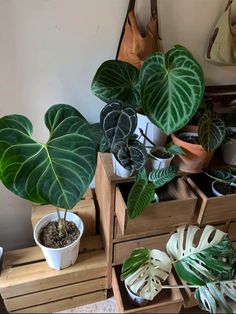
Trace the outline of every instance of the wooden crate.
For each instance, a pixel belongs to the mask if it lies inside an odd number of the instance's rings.
[[[64,310],[85,304],[95,302],[106,298],[107,280],[107,266],[105,254],[102,241],[100,236],[93,236],[81,239],[80,252],[78,259],[75,264],[68,268],[58,271],[51,269],[46,263],[39,247],[34,247],[6,252],[4,256],[3,267],[0,279],[0,292],[8,311],[21,313],[46,313]]]
[[[236,219],[236,209],[235,211],[236,194],[227,195],[218,197],[219,196],[214,196],[211,190],[211,186],[212,180],[203,174],[198,174],[187,177],[187,181],[198,197],[197,208],[196,207],[197,220],[198,224],[203,225],[210,224],[214,224],[224,222],[230,220]]]
[[[79,215],[81,218],[84,224],[84,235],[86,236],[95,235],[96,233],[96,211],[94,202],[91,189],[89,187],[85,193],[83,197],[78,203],[71,211]],[[34,205],[32,206],[32,210],[31,219],[33,228],[39,220],[40,219],[44,216],[48,214],[56,211],[56,207],[55,207],[51,205]]]
[[[234,221],[230,223],[228,231],[228,234],[231,240],[232,241],[236,241],[236,221]]]
[[[119,223],[122,234],[136,234],[139,232],[146,232],[155,231],[156,234],[162,234],[170,232],[180,225],[193,223],[194,216],[197,199],[195,195],[187,185],[182,178],[178,178],[173,182],[169,183],[162,188],[158,189],[159,195],[163,195],[163,200],[160,198],[160,202],[151,204],[137,217],[131,220],[128,219],[127,210],[127,203],[128,194],[132,186],[132,183],[125,183],[121,184],[116,187],[115,208],[115,212]]]
[[[120,277],[121,267],[117,266],[112,269],[112,284],[114,295],[116,302],[117,312],[122,313],[179,313],[181,309],[183,300],[180,292],[178,288],[172,289],[163,289],[154,300],[150,302],[147,306],[143,307],[136,307],[130,303],[126,289],[123,282],[120,281]],[[170,285],[175,285],[177,284],[173,275],[171,273],[166,283]]]

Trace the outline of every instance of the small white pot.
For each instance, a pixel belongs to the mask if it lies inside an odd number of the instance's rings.
[[[58,270],[69,267],[74,264],[77,259],[79,251],[80,241],[84,230],[84,226],[82,221],[79,216],[71,212],[67,212],[67,216],[66,219],[75,223],[79,230],[80,234],[78,238],[71,244],[65,247],[61,248],[49,248],[42,245],[39,241],[39,235],[41,228],[48,224],[49,222],[54,221],[58,219],[56,212],[47,215],[40,219],[36,225],[34,229],[34,237],[35,241],[42,251],[49,266],[54,269]],[[65,211],[60,211],[60,216],[63,217]]]
[[[3,252],[3,248],[1,246],[0,248],[0,259],[1,259]]]
[[[152,155],[152,152],[156,150],[157,149],[159,149],[163,151],[165,149],[161,147],[156,147],[158,148],[154,148],[150,150],[150,153],[149,153],[152,159],[151,160],[152,164],[152,168],[155,169],[162,169],[167,167],[170,166],[171,162],[174,157],[174,155],[173,155],[169,158],[164,159],[162,158],[154,157],[156,156]]]
[[[113,170],[114,172],[117,176],[123,177],[121,178],[126,178],[130,176],[130,171],[126,169],[118,162],[113,154],[112,155]]]
[[[137,294],[133,293],[129,287],[128,287],[126,283],[125,282],[125,286],[129,296],[133,303],[134,303],[141,307],[146,306],[149,301],[150,300],[147,300],[138,296]]]
[[[166,142],[167,138],[167,136],[166,134],[162,132],[162,130],[153,124],[147,117],[147,116],[141,114],[137,114],[138,119],[137,126],[135,133],[139,136],[141,136],[141,134],[139,130],[139,128],[141,128],[146,136],[157,146],[164,146]],[[151,146],[151,145],[144,137],[140,137],[140,142],[144,144],[146,146]],[[150,148],[146,150],[149,154]]]
[[[218,192],[216,188],[215,189],[215,185],[217,181],[216,180],[212,182],[212,191],[215,196],[224,196],[222,193]],[[236,188],[236,184],[232,183],[231,182],[230,186],[235,186]]]
[[[226,164],[232,165],[236,165],[236,139],[230,139],[230,141],[222,145],[222,147],[223,159]],[[232,131],[236,132],[236,128],[234,127],[230,128]]]

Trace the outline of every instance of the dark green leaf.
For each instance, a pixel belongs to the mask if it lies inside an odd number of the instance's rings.
[[[172,155],[176,155],[185,154],[183,150],[180,146],[173,144],[172,144],[168,147],[167,148],[168,153]]]
[[[152,170],[149,175],[149,181],[150,181],[154,184],[156,188],[158,188],[169,182],[175,178],[177,174],[178,170],[178,167],[174,165],[166,168],[160,169]]]
[[[136,176],[136,181],[142,180],[146,180],[147,181],[148,180],[146,170],[145,168],[141,168],[143,169],[139,170]]]
[[[223,170],[206,168],[202,170],[204,171],[204,173],[208,176],[214,180],[220,181],[222,182],[231,183],[235,182],[235,178],[233,176],[230,172]]]

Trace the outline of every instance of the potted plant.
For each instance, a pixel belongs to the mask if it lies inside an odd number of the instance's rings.
[[[235,266],[236,262],[236,253],[232,246],[227,234],[219,230],[212,226],[208,225],[199,234],[200,228],[196,226],[181,226],[171,235],[166,247],[168,255],[158,250],[152,250],[144,248],[138,248],[133,251],[128,259],[123,263],[121,276],[121,280],[125,281],[127,292],[132,299],[132,302],[138,300],[138,305],[140,305],[139,299],[153,300],[162,289],[179,289],[187,287],[182,285],[163,285],[163,281],[167,278],[170,273],[173,265],[178,276],[183,280],[187,282],[187,286],[195,290],[195,296],[201,308],[212,313],[234,313],[231,307],[230,300],[236,303],[236,270]]]
[[[96,147],[87,122],[83,116],[74,108],[68,105],[53,105],[47,112],[45,116],[45,123],[51,134],[46,144],[35,141],[32,136],[32,124],[26,117],[19,115],[10,115],[0,118],[0,178],[3,184],[11,191],[17,195],[38,204],[53,204],[56,208],[56,212],[42,218],[35,227],[34,232],[35,241],[41,248],[50,267],[58,270],[72,265],[78,257],[79,244],[83,231],[83,223],[77,215],[67,212],[80,200],[94,176],[96,165]]]

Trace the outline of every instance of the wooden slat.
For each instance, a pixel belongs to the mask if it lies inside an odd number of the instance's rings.
[[[236,241],[236,221],[232,222],[231,222],[229,227],[228,234],[231,240],[232,241]]]
[[[107,278],[103,277],[105,278],[101,278],[65,286],[48,290],[38,291],[34,293],[28,294],[21,296],[7,299],[3,300],[8,311],[14,311],[20,309],[26,305],[29,307],[36,306],[36,305],[48,303],[53,301],[57,301],[63,299],[77,296],[97,291],[107,289]]]
[[[233,242],[232,245],[235,250],[236,250],[236,242]]]
[[[82,198],[83,199],[93,199],[92,190],[91,188],[88,188]]]
[[[11,313],[51,313],[53,312],[65,310],[73,308],[87,304],[105,300],[107,296],[107,294],[106,290],[102,290],[104,291],[99,291],[70,298],[69,298],[62,300],[36,306],[14,311]]]
[[[68,268],[58,271],[49,268],[46,262],[40,262],[11,268],[3,270],[0,283],[0,291],[3,298],[7,298],[35,292],[70,284],[76,283],[107,276],[107,264],[105,255],[103,250],[102,250],[80,254],[75,264]]]

